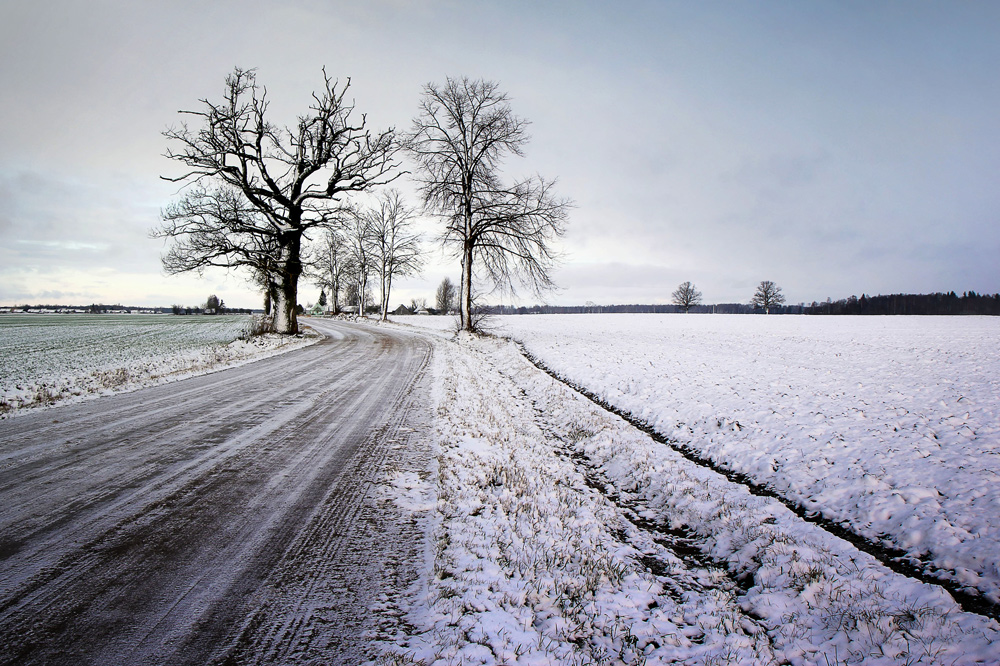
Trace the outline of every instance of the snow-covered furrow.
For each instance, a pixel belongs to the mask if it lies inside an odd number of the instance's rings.
[[[769,641],[737,604],[725,576],[691,569],[665,549],[646,543],[662,560],[662,569],[656,576],[638,561],[643,555],[621,534],[628,522],[621,511],[589,486],[570,461],[559,455],[536,423],[530,399],[494,367],[490,350],[441,344],[436,353],[436,424],[439,446],[438,525],[433,534],[433,571],[408,618],[415,631],[398,650],[401,663],[528,664],[640,663],[650,654],[702,663],[723,657],[743,663],[772,663]]]
[[[503,317],[504,329],[553,372],[651,427],[675,445],[755,483],[889,551],[897,551],[973,596],[1000,604],[1000,475],[996,463],[1000,442],[1000,319],[969,317],[784,317],[649,315]]]
[[[896,574],[847,543],[800,519],[775,500],[751,496],[745,488],[685,459],[532,366],[510,342],[465,338],[439,345],[435,372],[439,461],[437,526],[433,533],[433,572],[411,600],[413,635],[398,643],[396,663],[442,664],[559,663],[654,664],[658,663],[925,664],[995,663],[1000,657],[1000,626],[991,619],[962,611],[943,589]],[[721,578],[665,541],[657,543],[656,526],[683,536],[685,543],[728,572]],[[585,474],[606,485],[599,491],[588,485]],[[742,583],[734,590],[730,576]]]
[[[866,538],[855,532],[849,523],[836,523],[826,518],[820,513],[806,508],[778,492],[746,475],[721,466],[690,448],[669,440],[647,423],[641,421],[633,415],[605,402],[602,398],[583,387],[578,386],[560,376],[524,350],[523,344],[517,343],[528,360],[538,368],[606,410],[620,417],[649,436],[655,441],[671,448],[687,459],[720,474],[729,480],[747,488],[752,494],[777,500],[803,520],[817,525],[832,535],[845,540],[897,573],[914,578],[926,583],[940,585],[946,589],[965,611],[981,614],[996,620],[1000,619],[1000,605],[954,582],[949,572],[937,570],[932,563],[916,558],[886,541],[876,542]]]

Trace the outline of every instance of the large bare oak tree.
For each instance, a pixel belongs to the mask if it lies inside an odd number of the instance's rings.
[[[689,280],[680,284],[676,290],[672,294],[672,302],[679,307],[687,314],[693,306],[701,304],[702,295]]]
[[[311,229],[329,224],[336,216],[345,194],[366,191],[395,179],[397,145],[393,130],[373,133],[367,129],[365,115],[354,115],[354,103],[345,97],[351,81],[341,86],[323,72],[323,85],[294,128],[275,126],[268,117],[267,89],[257,84],[254,70],[235,69],[226,79],[224,99],[219,103],[202,100],[202,110],[180,112],[197,120],[200,126],[191,128],[185,123],[163,132],[171,144],[166,156],[185,165],[186,173],[165,180],[190,184],[180,199],[163,212],[163,223],[152,235],[173,241],[162,260],[167,273],[200,272],[208,267],[248,268],[255,282],[262,285],[274,300],[274,327],[279,333],[293,334],[298,331],[296,313],[298,280],[302,272],[302,243]]]
[[[760,283],[750,303],[755,307],[764,308],[765,314],[769,314],[771,308],[782,305],[785,301],[785,297],[782,293],[781,288],[771,281],[765,280]]]
[[[551,270],[557,258],[552,242],[564,233],[569,201],[554,197],[552,182],[537,176],[505,184],[501,177],[501,164],[508,155],[520,156],[528,138],[526,133],[527,121],[513,114],[508,98],[493,81],[447,78],[444,85],[427,84],[406,146],[418,165],[424,208],[439,215],[445,221],[441,241],[461,258],[459,305],[462,329],[472,330],[473,275],[478,273],[499,289],[514,292],[515,283],[527,286],[537,293],[552,287]]]

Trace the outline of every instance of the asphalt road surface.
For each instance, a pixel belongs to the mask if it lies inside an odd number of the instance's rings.
[[[376,638],[396,632],[401,621],[392,597],[414,580],[422,551],[419,526],[380,494],[379,486],[393,470],[430,474],[428,368],[432,345],[424,338],[391,329],[311,319],[328,338],[305,349],[193,379],[0,421],[0,664],[355,664],[373,656]]]

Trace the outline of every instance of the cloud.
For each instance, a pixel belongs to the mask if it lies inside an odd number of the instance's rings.
[[[678,282],[692,279],[712,302],[741,301],[760,279],[775,279],[793,302],[868,292],[950,290],[1000,291],[995,251],[1000,245],[998,173],[1000,169],[1000,89],[995,85],[1000,49],[992,29],[1000,18],[1000,6],[772,4],[766,8],[665,2],[612,7],[591,1],[572,5],[377,1],[351,4],[322,2],[108,3],[4,3],[0,13],[0,90],[0,275],[25,285],[17,294],[74,293],[105,301],[123,292],[191,303],[203,300],[206,282],[160,275],[161,244],[146,235],[177,190],[158,179],[179,169],[164,158],[161,131],[202,98],[217,99],[232,66],[258,67],[278,124],[292,124],[319,80],[321,67],[340,79],[352,76],[351,95],[374,128],[409,126],[423,84],[456,74],[499,80],[517,112],[532,121],[526,157],[508,160],[507,174],[558,177],[558,193],[576,200],[564,246],[569,260],[556,276],[565,289],[548,297],[555,303],[649,301],[665,298]],[[457,275],[453,261],[436,259],[425,277],[400,283],[400,295],[430,296],[443,274]],[[257,296],[234,276],[226,302],[257,302]]]

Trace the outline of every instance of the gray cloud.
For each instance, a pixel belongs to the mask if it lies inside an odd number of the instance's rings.
[[[226,302],[256,306],[257,297],[235,277],[227,281],[163,278],[158,267],[161,246],[146,234],[176,190],[158,179],[178,170],[160,155],[166,147],[160,132],[201,97],[218,98],[225,75],[235,65],[258,67],[279,121],[292,124],[325,66],[336,77],[353,76],[352,94],[374,127],[408,127],[422,84],[461,74],[498,79],[511,94],[515,110],[532,121],[527,157],[509,162],[509,174],[558,176],[561,192],[577,201],[565,245],[569,260],[557,275],[565,289],[550,296],[552,302],[655,301],[689,278],[714,301],[742,301],[760,279],[775,279],[795,303],[865,292],[950,290],[1000,291],[997,175],[1000,170],[1000,87],[996,83],[1000,49],[992,30],[1000,21],[1000,5],[828,4],[777,2],[761,7],[670,2],[610,6],[600,3],[317,2],[35,3],[17,0],[0,6],[0,85],[6,98],[0,116],[0,270],[7,285],[22,284],[21,293],[72,293],[66,282],[82,284],[79,298],[113,301],[126,282],[145,297],[194,303],[218,285],[233,290]],[[441,276],[458,274],[452,261],[436,256],[425,277],[401,285],[400,300],[429,294]]]

